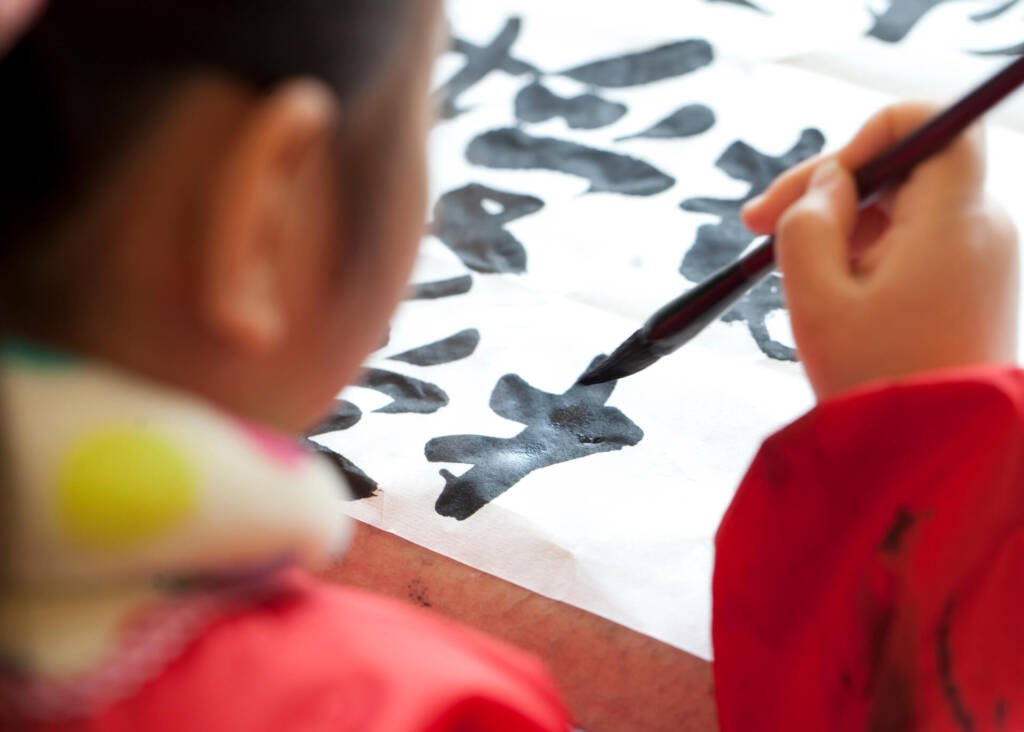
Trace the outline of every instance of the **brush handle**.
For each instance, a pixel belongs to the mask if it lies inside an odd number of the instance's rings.
[[[1024,57],[1015,61],[970,93],[858,170],[855,177],[861,208],[869,206],[885,188],[898,184],[911,173],[915,166],[944,148],[970,125],[1024,82]],[[721,269],[694,287],[663,306],[646,321],[641,331],[650,342],[650,347],[662,355],[675,351],[724,313],[775,267],[774,237],[769,237],[733,263]]]
[[[675,350],[685,343],[724,313],[774,268],[774,237],[768,237],[741,258],[723,268],[662,307],[648,319],[642,329],[643,334],[663,355]]]
[[[887,151],[865,165],[855,175],[861,205],[867,205],[885,188],[901,182],[917,165],[944,148],[963,131],[1022,84],[1024,80],[1024,57],[1018,59],[899,142]]]

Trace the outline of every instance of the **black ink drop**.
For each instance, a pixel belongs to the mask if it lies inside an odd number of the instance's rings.
[[[312,440],[306,440],[307,446],[326,457],[342,476],[356,499],[367,498],[377,494],[379,487],[378,483],[371,478],[357,466],[345,457],[322,445]]]
[[[933,9],[941,4],[956,0],[890,0],[889,6],[883,13],[875,14],[875,22],[867,34],[883,41],[894,43],[902,41],[919,22]]]
[[[448,279],[414,284],[410,286],[406,300],[426,300],[437,299],[464,294],[470,292],[472,285],[472,278],[469,274]]]
[[[358,385],[384,394],[392,398],[392,402],[373,411],[378,413],[399,414],[431,414],[450,403],[447,394],[436,385],[404,375],[384,370],[368,368]]]
[[[504,228],[505,224],[540,210],[544,204],[539,198],[501,191],[478,184],[470,184],[442,195],[435,206],[432,228],[436,236],[458,256],[465,266],[474,271],[484,273],[521,273],[526,270],[527,256],[523,245]]]
[[[681,108],[645,131],[620,138],[619,141],[637,138],[678,138],[698,135],[710,129],[715,124],[715,116],[712,110],[703,104],[690,104]]]
[[[334,408],[330,416],[322,423],[306,434],[311,435],[317,435],[331,432],[347,430],[359,422],[363,414],[358,406],[344,399],[335,399]]]
[[[555,117],[562,117],[572,129],[595,129],[609,125],[617,121],[627,113],[627,106],[606,100],[592,93],[588,93],[570,98],[563,98],[553,93],[539,82],[535,81],[522,89],[515,98],[515,112],[518,119],[533,123],[546,121]]]
[[[391,356],[389,360],[399,361],[419,366],[433,366],[452,362],[466,358],[474,353],[480,341],[480,335],[478,329],[466,329],[444,339]]]
[[[615,386],[615,381],[588,387],[575,385],[563,394],[551,394],[532,387],[518,375],[508,374],[500,379],[490,397],[490,407],[498,415],[525,425],[525,429],[512,438],[500,438],[477,435],[456,435],[434,438],[424,447],[428,461],[470,464],[472,468],[457,477],[447,470],[440,470],[446,484],[434,508],[439,514],[464,520],[535,470],[601,452],[613,451],[638,444],[643,438],[643,431],[619,410],[605,405]]]
[[[589,147],[568,141],[550,138],[535,138],[517,129],[508,128],[482,133],[470,143],[466,152],[467,159],[474,164],[501,169],[544,169],[578,176],[591,181],[589,192],[609,192],[638,196],[649,196],[665,191],[675,183],[674,179],[645,162],[631,157]]]
[[[707,41],[698,39],[675,42],[642,52],[633,53],[589,63],[559,73],[587,84],[608,88],[620,88],[646,84],[690,73],[710,64],[713,59],[712,47]]]
[[[763,192],[778,174],[820,151],[825,141],[821,132],[814,128],[803,130],[797,143],[787,153],[777,157],[763,154],[741,140],[730,145],[716,162],[716,166],[731,177],[748,183],[750,187],[746,195],[737,199],[695,198],[683,201],[679,206],[687,211],[711,214],[719,218],[718,223],[700,226],[693,246],[685,254],[680,267],[680,273],[692,282],[699,282],[737,258],[755,238],[740,221],[739,212],[746,201]],[[779,276],[772,274],[722,317],[725,322],[746,322],[753,338],[763,353],[777,360],[795,360],[795,350],[772,339],[767,328],[767,317],[774,311],[784,309]]]
[[[441,100],[441,117],[452,118],[466,111],[458,105],[459,97],[493,71],[500,70],[513,75],[538,72],[536,68],[511,56],[511,49],[518,37],[521,29],[521,20],[517,18],[510,18],[494,40],[488,45],[479,47],[464,40],[456,38],[453,45],[454,50],[464,55],[466,59],[465,65],[441,87],[438,93]]]
[[[432,603],[430,602],[426,585],[420,579],[415,579],[410,581],[407,587],[407,594],[408,598],[419,606],[429,608]]]

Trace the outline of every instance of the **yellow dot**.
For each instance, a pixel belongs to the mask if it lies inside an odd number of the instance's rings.
[[[127,427],[94,432],[75,443],[60,466],[58,476],[58,511],[61,525],[70,538],[87,547],[99,549],[123,549],[160,536],[186,518],[195,505],[197,493],[195,480],[188,459],[167,439],[149,431]]]

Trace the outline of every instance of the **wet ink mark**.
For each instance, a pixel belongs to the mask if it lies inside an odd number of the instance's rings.
[[[474,328],[464,330],[436,342],[415,348],[387,358],[391,360],[399,361],[419,366],[433,366],[452,362],[466,358],[474,353],[480,341],[480,335],[478,330]]]
[[[707,41],[700,39],[691,39],[671,43],[648,50],[596,61],[568,69],[558,73],[584,83],[607,88],[621,88],[646,84],[691,73],[710,64],[713,59],[713,49]]]
[[[526,269],[526,250],[518,240],[504,228],[505,224],[543,209],[543,201],[535,197],[501,191],[478,184],[470,184],[442,195],[435,207],[433,229],[436,236],[455,253],[468,268],[480,273],[523,273]]]
[[[954,0],[890,0],[890,4],[884,13],[874,13],[875,21],[868,34],[886,42],[895,43],[903,40],[928,13],[940,5]],[[1021,0],[1008,0],[992,8],[974,13],[969,17],[974,23],[982,24],[1000,17],[1018,5]],[[1019,55],[1024,52],[1024,44],[1017,44],[1005,48],[971,51],[977,55]]]
[[[950,643],[951,624],[954,602],[951,598],[947,603],[943,611],[936,633],[936,649],[938,672],[942,687],[942,691],[949,705],[951,714],[960,728],[968,732],[974,729],[974,721],[972,715],[965,705],[962,694],[953,675],[953,662]]]
[[[919,22],[934,8],[944,3],[957,0],[891,0],[888,8],[882,13],[874,13],[874,24],[867,34],[885,42],[895,43],[902,41]]]
[[[763,354],[775,360],[788,361],[797,361],[796,349],[773,339],[767,326],[767,316],[774,311],[786,310],[780,275],[771,274],[755,287],[731,309],[722,316],[722,321],[727,323],[734,322],[746,323],[751,336]]]
[[[980,23],[988,21],[997,18],[1013,8],[1021,1],[1019,0],[1007,0],[1006,2],[989,10],[976,13],[970,16],[973,21]]]
[[[478,184],[469,184],[441,196],[434,208],[434,220],[431,227],[436,236],[457,255],[466,267],[480,273],[508,273],[517,274],[525,272],[527,261],[526,250],[518,240],[504,228],[506,224],[540,210],[545,205],[539,198],[502,191]]]
[[[518,120],[532,123],[543,122],[555,117],[562,117],[571,129],[595,129],[609,125],[617,121],[626,114],[628,108],[622,104],[606,100],[592,93],[588,93],[569,98],[563,98],[553,93],[537,80],[522,89],[517,95],[515,101],[515,113]]]
[[[702,104],[691,104],[683,107],[644,131],[631,135],[618,138],[618,142],[638,138],[678,138],[698,135],[710,129],[715,123],[715,116],[713,110]]]
[[[362,412],[358,406],[346,399],[335,399],[334,408],[328,418],[306,434],[309,436],[323,434],[331,432],[347,430],[359,422],[362,416]]]
[[[993,715],[996,726],[1000,729],[1006,728],[1005,727],[1008,716],[1008,703],[1006,699],[1001,699],[996,702]]]
[[[449,399],[446,393],[436,385],[411,377],[385,370],[371,368],[366,370],[363,379],[356,385],[374,390],[392,398],[392,402],[375,410],[376,413],[397,414],[432,414],[448,404]]]
[[[355,499],[362,499],[371,497],[377,494],[379,490],[379,484],[346,457],[313,440],[306,440],[307,446],[327,458],[344,479]]]
[[[469,42],[458,38],[454,39],[453,50],[464,55],[466,59],[465,65],[444,84],[438,92],[441,107],[440,114],[443,119],[453,118],[467,111],[459,106],[459,97],[482,80],[493,71],[499,70],[515,76],[539,71],[532,65],[515,58],[511,55],[511,49],[518,37],[521,29],[521,21],[517,16],[508,20],[493,41],[485,46],[477,46]]]
[[[628,156],[588,147],[577,143],[551,138],[536,138],[512,127],[483,133],[471,141],[465,153],[470,163],[498,169],[542,169],[574,175],[590,181],[589,192],[610,192],[636,196],[651,196],[666,190],[676,183],[674,179],[645,162]]]
[[[420,579],[413,579],[407,586],[407,597],[416,604],[422,607],[428,608],[432,606],[428,594],[426,585]]]
[[[768,14],[766,10],[756,5],[748,0],[706,0],[707,2],[714,3],[724,3],[737,5],[758,11],[762,13]]]
[[[717,223],[700,225],[695,243],[685,254],[679,272],[692,282],[699,282],[737,258],[756,237],[741,223],[739,212],[744,203],[764,191],[776,176],[793,165],[821,151],[825,140],[819,129],[804,129],[798,141],[789,151],[777,157],[764,154],[742,141],[733,142],[716,161],[716,166],[731,177],[748,183],[750,187],[746,195],[737,199],[695,198],[685,200],[679,205],[683,210],[714,215],[720,219]],[[772,274],[722,317],[724,322],[746,322],[751,334],[761,351],[771,358],[779,360],[796,360],[795,350],[772,339],[767,327],[767,317],[774,311],[784,309],[780,277]]]
[[[1015,56],[1024,54],[1024,43],[1020,43],[1012,46],[996,49],[984,51],[974,51],[974,55],[989,56]]]
[[[448,279],[414,284],[410,286],[406,300],[425,300],[438,299],[468,293],[472,287],[472,278],[469,274]]]
[[[879,548],[885,553],[893,555],[899,554],[901,550],[903,540],[909,530],[915,522],[915,517],[908,511],[904,508],[900,508],[895,517]]]
[[[428,461],[468,464],[473,467],[457,477],[447,470],[440,470],[445,485],[434,509],[441,515],[464,520],[535,470],[601,452],[614,451],[639,443],[643,438],[644,432],[619,410],[605,405],[615,387],[615,381],[588,387],[575,385],[563,394],[551,394],[532,387],[516,374],[507,374],[499,380],[490,397],[490,407],[498,415],[525,425],[524,429],[512,438],[501,438],[478,435],[453,435],[431,439],[424,448]]]

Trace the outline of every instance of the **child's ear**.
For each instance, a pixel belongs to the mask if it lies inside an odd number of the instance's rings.
[[[287,222],[302,210],[303,187],[309,179],[301,174],[310,156],[324,149],[323,141],[334,132],[337,112],[336,99],[326,87],[311,81],[293,81],[282,85],[258,100],[226,141],[229,148],[215,169],[210,199],[204,207],[198,256],[199,281],[198,304],[201,321],[217,338],[239,348],[255,352],[269,351],[288,337],[289,310],[282,279],[287,269]]]

